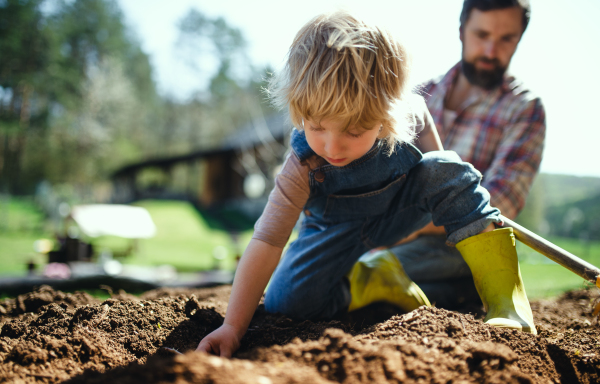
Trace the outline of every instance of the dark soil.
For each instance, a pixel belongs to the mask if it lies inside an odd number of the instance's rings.
[[[256,383],[594,383],[600,382],[600,329],[591,309],[600,296],[598,289],[570,292],[557,299],[532,302],[532,307],[539,335],[535,336],[510,330],[497,329],[482,323],[480,316],[424,307],[407,314],[399,315],[390,306],[378,305],[338,320],[326,322],[297,321],[283,316],[267,314],[260,306],[240,349],[232,360],[193,352],[201,338],[222,324],[230,291],[230,286],[202,289],[165,289],[150,291],[138,297],[121,292],[102,302],[84,293],[67,294],[44,286],[36,291],[0,302],[0,382],[21,383]],[[163,347],[174,349],[185,353],[180,355]]]

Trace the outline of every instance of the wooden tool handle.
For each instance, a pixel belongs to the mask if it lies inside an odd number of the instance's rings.
[[[512,227],[516,238],[523,243],[583,278],[591,282],[600,288],[600,269],[561,248],[539,236],[523,227],[511,220],[501,216],[504,223],[503,227]]]

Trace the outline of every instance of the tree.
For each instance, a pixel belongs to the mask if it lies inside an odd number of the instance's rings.
[[[209,79],[209,87],[199,91],[193,100],[183,103],[161,97],[157,94],[148,57],[141,49],[139,43],[126,27],[120,10],[114,0],[0,0],[0,193],[31,193],[40,181],[86,185],[105,179],[117,168],[127,163],[150,157],[173,155],[215,145],[249,120],[271,112],[267,104],[261,104],[260,86],[266,73],[253,67],[246,53],[247,45],[241,32],[221,18],[209,18],[193,9],[181,21],[179,47],[187,53],[188,62]]]
[[[42,125],[47,116],[47,109],[37,95],[44,86],[44,79],[40,75],[48,66],[50,59],[50,42],[47,32],[47,27],[40,9],[41,0],[8,0],[0,5],[0,165],[0,191],[9,189],[19,184],[21,174],[22,158],[28,133],[32,125]]]
[[[126,160],[150,150],[144,135],[144,127],[156,125],[157,118],[150,115],[160,113],[160,100],[156,92],[148,59],[124,25],[121,12],[113,0],[91,0],[55,1],[42,12],[43,0],[8,0],[0,4],[0,88],[3,101],[0,106],[0,189],[15,193],[28,192],[40,179],[48,179],[52,182],[88,182],[106,175],[109,167],[121,158]],[[127,150],[122,153],[115,151],[115,147]]]
[[[179,109],[187,123],[195,122],[194,130],[201,132],[191,135],[198,139],[197,146],[215,145],[249,120],[261,115],[266,115],[273,112],[268,103],[262,103],[263,96],[261,88],[267,75],[268,68],[254,68],[247,54],[247,44],[241,31],[228,23],[222,17],[210,18],[194,8],[179,22],[179,33],[178,48],[188,64],[202,76],[210,78],[207,90],[199,90],[195,99],[186,105],[181,105]]]

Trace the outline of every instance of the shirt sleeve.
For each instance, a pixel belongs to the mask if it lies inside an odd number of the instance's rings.
[[[540,99],[536,98],[526,103],[515,116],[511,124],[504,127],[503,134],[494,159],[491,165],[484,174],[482,185],[491,193],[491,204],[500,209],[502,214],[510,219],[514,219],[523,207],[533,180],[538,171],[542,156],[546,129],[545,120],[545,112]]]
[[[260,240],[277,247],[283,248],[286,244],[297,221],[301,212],[305,205],[308,199],[310,191],[309,182],[309,165],[300,163],[298,158],[292,151],[286,158],[280,172],[275,179],[275,186],[269,196],[268,202],[261,216],[256,223],[253,238]]]

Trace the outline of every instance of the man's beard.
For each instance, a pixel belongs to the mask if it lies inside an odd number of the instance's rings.
[[[482,57],[477,58],[472,62],[468,62],[462,57],[461,64],[462,72],[471,84],[478,86],[487,90],[491,90],[497,87],[502,83],[504,74],[507,68],[502,66],[497,59],[489,59]],[[492,70],[480,70],[476,69],[475,64],[476,61],[486,62],[494,65],[496,67]]]

